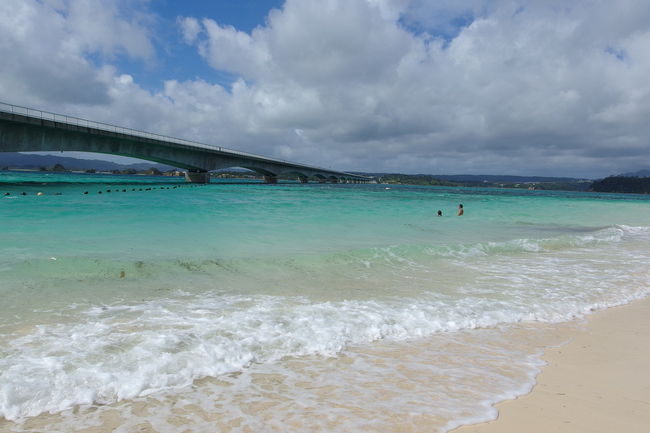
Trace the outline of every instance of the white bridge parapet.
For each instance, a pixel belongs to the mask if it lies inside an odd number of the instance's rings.
[[[311,178],[323,182],[346,182],[365,183],[374,180],[369,177],[277,159],[157,134],[9,104],[0,102],[0,152],[61,151],[75,151],[92,152],[132,157],[186,169],[186,179],[190,182],[207,184],[210,180],[209,171],[223,168],[236,167],[247,168],[263,175],[267,183],[276,183],[279,176],[295,176],[304,184]]]

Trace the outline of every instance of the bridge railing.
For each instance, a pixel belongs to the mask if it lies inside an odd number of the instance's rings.
[[[360,176],[315,166],[309,166],[275,158],[271,158],[246,152],[239,151],[219,146],[214,146],[202,143],[144,131],[90,120],[72,116],[5,103],[0,101],[0,112],[15,114],[69,125],[90,128],[110,132],[134,136],[161,141],[213,150],[238,156],[260,159],[266,161],[273,162],[321,171],[356,177]]]

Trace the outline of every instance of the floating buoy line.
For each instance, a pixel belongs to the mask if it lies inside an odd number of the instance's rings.
[[[84,191],[80,194],[85,195],[97,194],[127,192],[142,192],[160,190],[169,190],[181,188],[193,188],[207,186],[204,184],[197,184],[193,185],[177,185],[154,187],[156,186],[148,187],[130,188],[116,188],[118,189],[111,188],[104,190],[91,191],[89,190]],[[35,193],[28,193],[24,191],[23,192],[17,193],[6,192],[2,195],[5,197],[9,197],[33,195],[40,196],[50,195],[59,196],[64,194],[60,192],[56,192],[52,194],[47,194],[41,191]]]

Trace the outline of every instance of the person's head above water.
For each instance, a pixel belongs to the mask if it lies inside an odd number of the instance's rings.
[[[442,216],[442,211],[440,210],[438,210],[437,213],[438,216]]]
[[[459,204],[459,208],[462,209],[463,208],[463,204]]]

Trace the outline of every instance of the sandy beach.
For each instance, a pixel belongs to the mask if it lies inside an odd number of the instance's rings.
[[[549,349],[543,356],[547,364],[537,378],[537,384],[530,393],[515,400],[502,402],[496,405],[500,415],[496,421],[457,428],[454,433],[610,433],[614,432],[643,433],[650,431],[650,310],[650,297],[628,305],[609,309],[590,316],[584,325],[574,331],[567,331],[570,342],[562,347]]]

